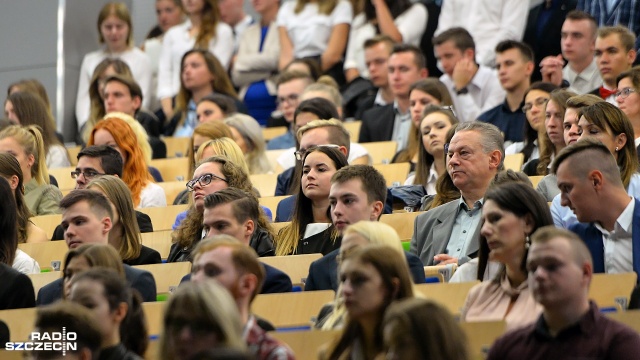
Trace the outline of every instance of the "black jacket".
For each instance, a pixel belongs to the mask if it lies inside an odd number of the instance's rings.
[[[292,292],[292,284],[291,280],[287,274],[267,264],[261,263],[265,271],[265,279],[263,285],[259,294],[278,293]],[[191,274],[187,274],[182,278],[181,283],[188,281],[190,281]]]
[[[338,285],[338,277],[337,272],[338,268],[337,255],[340,253],[338,249],[311,263],[305,285],[304,291],[327,290],[332,290],[337,291]],[[417,284],[425,282],[424,268],[419,258],[415,255],[405,251],[405,254],[413,280]]]
[[[391,140],[393,133],[393,128],[395,120],[395,111],[392,103],[390,105],[375,107],[364,112],[362,118],[362,123],[359,135],[359,143],[383,141],[387,141]]]
[[[133,352],[129,350],[121,343],[118,345],[103,349],[101,349],[99,355],[98,360],[142,360],[142,358]]]
[[[141,233],[153,232],[153,226],[150,217],[146,214],[135,210],[136,218]],[[53,235],[51,240],[64,240],[64,231],[61,225],[58,225],[54,231]]]
[[[28,276],[19,272],[8,265],[0,263],[0,310],[14,309],[35,307],[36,303],[34,289],[31,281]]]
[[[150,272],[131,267],[131,266],[124,264],[124,269],[126,278],[129,285],[140,293],[144,302],[156,301],[157,292],[155,280]],[[39,290],[36,303],[38,306],[50,304],[62,298],[63,292],[63,279],[61,278],[46,285]]]
[[[142,245],[140,254],[137,258],[125,261],[124,263],[131,266],[153,264],[157,264],[162,263],[161,257],[158,251]]]

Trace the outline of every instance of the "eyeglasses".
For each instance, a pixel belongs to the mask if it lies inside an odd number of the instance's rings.
[[[284,103],[286,103],[289,105],[295,105],[297,102],[299,98],[299,95],[297,94],[291,94],[285,97],[277,97],[276,102],[277,100],[277,105],[280,106]]]
[[[540,107],[548,102],[550,100],[547,98],[541,98],[543,97],[535,99],[533,103],[526,103],[521,109],[523,113],[525,113],[529,111],[533,108],[534,104],[536,107]]]
[[[635,89],[627,87],[615,93],[615,97],[621,97],[622,99],[626,99],[630,94],[635,92]]]
[[[456,113],[453,106],[451,105],[446,106],[430,105],[429,107],[435,107],[441,109],[439,110],[450,111],[453,115],[455,117],[457,117]],[[425,110],[429,108],[424,108],[426,109]]]
[[[299,149],[298,151],[294,152],[296,159],[296,160],[301,161],[304,157],[304,156],[309,150],[321,147],[335,148],[339,148],[341,146],[334,144],[323,144],[325,145],[320,145],[312,146],[308,149]]]
[[[209,173],[201,176],[197,178],[190,180],[186,185],[189,191],[194,191],[194,186],[195,188],[196,183],[199,183],[201,187],[203,187],[209,185],[215,178],[215,181],[223,181],[228,183],[228,180],[225,179],[213,174]]]
[[[107,174],[101,173],[97,173],[99,172],[88,170],[90,171],[83,171],[75,170],[77,171],[73,171],[70,173],[72,178],[75,179],[81,174],[83,175],[85,179],[91,179],[97,176],[103,176]]]

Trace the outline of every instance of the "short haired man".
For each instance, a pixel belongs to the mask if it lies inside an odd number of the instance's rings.
[[[260,327],[256,318],[251,312],[251,303],[259,293],[265,278],[265,271],[254,251],[232,236],[228,235],[217,235],[201,241],[193,251],[192,281],[199,282],[215,280],[227,289],[236,302],[244,328],[243,337],[251,353],[258,359],[291,359],[295,358],[290,348],[285,344],[271,337],[265,330]]]
[[[573,358],[590,359],[636,359],[640,350],[640,337],[637,332],[622,324],[608,318],[600,312],[595,303],[589,301],[589,287],[593,274],[593,265],[589,252],[580,238],[565,230],[550,226],[539,229],[532,236],[532,243],[528,253],[527,266],[529,273],[529,283],[535,300],[542,305],[543,311],[536,323],[509,333],[496,340],[489,352],[488,359],[514,359],[523,358],[535,360],[540,359],[561,358],[570,354]]]
[[[368,78],[373,88],[362,97],[356,100],[356,108],[354,114],[349,114],[348,107],[345,114],[347,118],[351,115],[356,119],[362,119],[362,116],[365,111],[375,106],[385,106],[393,103],[394,99],[394,95],[389,84],[388,71],[388,60],[394,47],[395,43],[388,35],[378,35],[369,39],[364,42],[364,58],[368,73],[363,77]],[[345,104],[348,104],[348,90],[343,93],[345,97]],[[346,69],[347,73],[351,69]]]
[[[600,86],[602,82],[595,58],[595,45],[598,27],[594,18],[589,14],[579,10],[573,10],[568,13],[562,26],[561,35],[561,55],[545,57],[540,63],[540,70],[543,81],[552,83],[558,86],[569,86],[569,90],[581,94],[585,94]],[[567,60],[566,66],[564,58]]]
[[[258,256],[274,256],[274,250],[273,237],[269,229],[262,228],[259,223],[260,214],[261,210],[257,198],[251,194],[237,188],[230,187],[208,195],[204,199],[203,228],[206,237],[222,234],[233,236],[255,250]]]
[[[112,175],[122,178],[123,166],[123,159],[119,152],[110,146],[102,145],[97,146],[89,146],[81,150],[77,156],[77,164],[75,170],[70,175],[76,179],[76,185],[75,189],[85,189],[91,180],[100,176],[107,175]],[[150,217],[142,212],[136,211],[136,217],[141,233],[153,232],[153,226]],[[52,240],[64,240],[64,230],[60,224],[53,232]]]
[[[500,85],[498,78],[491,68],[476,64],[475,60],[476,54],[474,41],[470,33],[462,27],[456,27],[444,31],[433,39],[435,57],[441,65],[444,73],[439,79],[447,88],[452,98],[459,122],[475,121],[480,114],[502,103],[505,96],[505,92]]]
[[[295,139],[294,128],[292,124],[295,110],[299,103],[299,98],[307,86],[313,83],[313,79],[308,74],[298,71],[285,71],[279,75],[276,85],[277,87],[277,94],[278,108],[281,112],[290,129],[286,133],[271,140],[267,144],[267,150],[287,149],[295,146]]]
[[[388,74],[389,84],[394,95],[394,104],[373,108],[363,112],[362,121],[358,143],[395,140],[398,144],[398,151],[407,147],[411,119],[409,94],[411,85],[417,81],[427,77],[426,61],[420,49],[413,45],[399,44],[394,46],[388,61]]]
[[[523,111],[525,91],[530,87],[530,78],[534,68],[533,59],[534,59],[532,50],[527,44],[517,41],[507,40],[499,43],[496,47],[496,65],[500,82],[503,88],[506,92],[504,103],[497,106],[492,109],[485,112],[478,117],[478,120],[492,124],[498,127],[503,134],[506,142],[518,142],[523,141],[524,131],[524,125],[526,121],[525,113]]]
[[[561,205],[572,209],[580,223],[570,224],[569,229],[581,237],[591,252],[593,259],[593,271],[597,273],[617,273],[634,271],[640,275],[640,207],[640,201],[629,196],[622,182],[619,169],[615,160],[608,148],[599,141],[587,138],[570,145],[558,154],[552,165],[552,172],[556,174],[558,187],[561,192]]]
[[[84,306],[70,301],[60,301],[48,306],[38,308],[36,315],[34,331],[39,333],[42,338],[45,333],[50,334],[75,333],[75,339],[67,342],[75,344],[75,350],[69,349],[64,349],[67,355],[62,357],[63,349],[56,349],[56,340],[50,339],[50,347],[45,345],[46,350],[38,351],[34,351],[30,354],[33,359],[44,359],[73,358],[87,360],[98,359],[102,343],[102,337],[101,330],[98,323],[96,323],[94,314]]]
[[[414,232],[410,246],[411,252],[419,256],[425,266],[454,263],[461,264],[476,256],[479,248],[479,233],[481,226],[481,211],[486,191],[497,172],[503,169],[504,145],[502,134],[495,126],[481,122],[467,122],[459,125],[447,148],[447,170],[455,186],[460,190],[461,196],[459,200],[453,201],[430,210],[415,219]]]
[[[597,95],[608,102],[617,106],[616,94],[617,90],[617,77],[622,73],[631,69],[633,65],[637,53],[634,47],[636,36],[627,28],[620,26],[615,26],[611,27],[602,27],[598,29],[598,34],[595,45],[595,53],[596,63],[601,77],[603,81],[602,85],[591,92],[591,94]]]
[[[349,225],[361,221],[378,221],[382,213],[382,209],[386,200],[387,193],[386,182],[383,176],[373,166],[363,165],[352,165],[340,169],[332,176],[330,193],[331,213],[332,221],[341,235]],[[338,268],[337,257],[343,248],[342,244],[340,248],[311,263],[305,286],[305,291],[320,290],[332,290],[337,291],[338,285],[338,277],[337,272]],[[415,283],[424,283],[424,270],[422,264],[418,258],[412,254],[406,253],[408,263]],[[353,246],[353,244],[345,244],[345,246]]]
[[[96,243],[109,244],[109,233],[113,226],[113,209],[109,200],[105,195],[97,191],[88,189],[78,189],[72,191],[63,198],[60,203],[60,208],[62,212],[62,227],[64,231],[64,238],[69,249],[74,249],[84,244]],[[140,292],[144,301],[156,301],[156,286],[155,281],[151,273],[123,264],[126,278],[129,284]],[[45,305],[62,298],[62,279],[59,279],[39,289],[37,300],[37,305]]]
[[[273,238],[268,229],[260,228],[258,219],[260,210],[257,199],[253,196],[236,188],[227,188],[206,196],[204,202],[203,226],[206,236],[219,235],[223,234],[231,236],[252,249],[260,256],[274,256]],[[292,291],[292,283],[288,276],[282,272],[263,263],[266,273],[265,281],[260,293],[275,293]]]

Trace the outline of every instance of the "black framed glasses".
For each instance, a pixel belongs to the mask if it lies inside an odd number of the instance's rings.
[[[339,148],[341,146],[334,144],[327,144],[323,145],[312,146],[308,149],[301,149],[297,151],[294,152],[295,156],[297,161],[302,161],[306,152],[311,149],[315,148],[322,147]]]
[[[285,97],[277,97],[276,102],[278,107],[280,107],[283,103],[287,103],[289,105],[295,105],[298,101],[300,95],[298,94],[291,94]]]
[[[223,181],[228,183],[228,180],[225,179],[213,174],[209,173],[207,174],[201,175],[200,177],[190,180],[186,185],[189,191],[194,191],[194,186],[195,188],[196,183],[198,183],[203,187],[208,185],[213,181]]]
[[[549,98],[543,98],[541,97],[534,100],[533,103],[526,103],[521,109],[523,113],[525,113],[529,111],[533,108],[534,104],[537,107],[539,107],[545,104],[549,101]]]
[[[70,173],[72,178],[75,179],[80,176],[81,173],[85,178],[86,179],[91,179],[97,176],[102,176],[107,175],[103,173],[99,173],[95,171],[90,170],[86,171],[82,171],[76,170],[77,171],[73,171]]]
[[[627,87],[628,88],[623,88],[622,90],[618,91],[615,93],[615,97],[621,97],[622,99],[626,99],[630,94],[636,92],[635,89]]]

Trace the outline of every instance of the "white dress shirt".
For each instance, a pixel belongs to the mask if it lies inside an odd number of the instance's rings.
[[[445,73],[439,79],[448,89],[454,104],[456,116],[460,122],[464,122],[477,120],[478,116],[487,111],[503,103],[506,95],[505,91],[501,86],[498,77],[494,71],[481,65],[469,84],[467,85],[468,93],[459,95],[456,92],[455,86],[450,76]]]
[[[601,86],[602,84],[602,79],[597,67],[595,57],[593,60],[581,73],[577,73],[571,69],[569,65],[566,65],[563,69],[563,78],[569,82],[570,86],[567,90],[580,94],[586,94]]]
[[[616,221],[613,231],[609,232],[596,222],[594,226],[601,231],[604,245],[604,253],[605,273],[614,273],[633,272],[633,248],[632,239],[633,217],[635,202],[632,197],[628,204]]]

